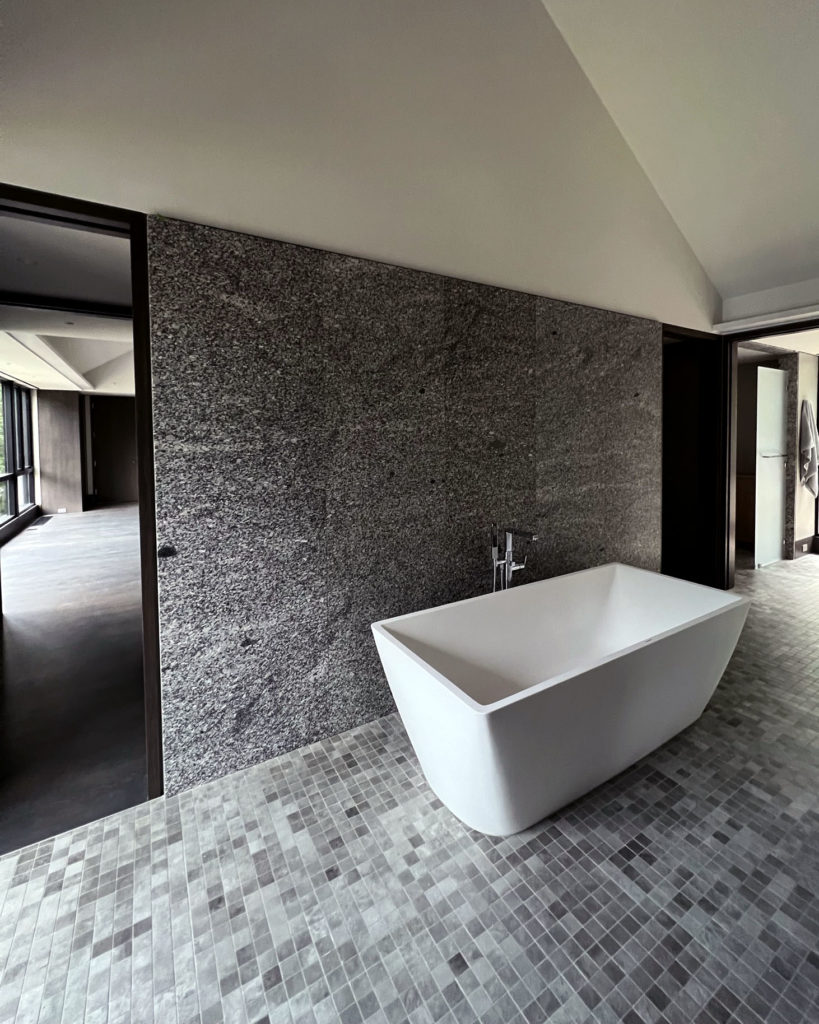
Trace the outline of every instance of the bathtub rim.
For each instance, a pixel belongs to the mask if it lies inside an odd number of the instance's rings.
[[[689,619],[640,641],[618,649],[609,654],[592,660],[579,662],[577,666],[487,704],[482,704],[474,699],[395,636],[387,627],[394,624],[442,609],[496,598],[507,592],[500,591],[454,601],[377,621],[370,625],[375,638],[380,637],[397,648],[455,696],[470,710],[481,715],[488,715],[613,661],[733,609],[746,606],[746,613],[752,602],[750,598],[727,591],[716,591],[726,597],[725,605]],[[521,586],[535,586],[610,568],[622,567],[632,572],[654,576],[663,576],[659,572],[618,562],[611,562],[528,583]],[[665,578],[686,586],[713,593],[715,588],[669,576]],[[519,592],[521,587],[514,589]]]

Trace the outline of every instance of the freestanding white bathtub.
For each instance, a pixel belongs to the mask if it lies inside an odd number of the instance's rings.
[[[748,611],[748,599],[620,564],[612,564],[378,622],[371,629],[399,713],[430,786],[445,805],[469,827],[491,835],[507,835],[529,826],[617,774],[695,721],[704,711],[736,645]]]

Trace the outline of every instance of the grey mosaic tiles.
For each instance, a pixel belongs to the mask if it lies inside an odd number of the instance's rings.
[[[618,777],[527,832],[501,840],[469,832],[428,791],[398,718],[392,715],[169,799],[157,800],[0,859],[0,1022],[235,1024],[338,1022],[484,1024],[815,1024],[819,1010],[819,557],[810,557],[739,575],[739,587],[754,599],[745,632],[715,698],[698,723]]]
[[[159,562],[165,780],[169,794],[374,719],[394,708],[368,632],[370,621],[481,593],[488,585],[488,528],[492,521],[542,529],[543,547],[529,578],[613,559],[659,566],[660,330],[656,323],[326,252],[159,218],[148,218],[158,539],[178,553]]]

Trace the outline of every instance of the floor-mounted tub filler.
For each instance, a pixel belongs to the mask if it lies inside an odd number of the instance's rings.
[[[371,628],[396,705],[429,785],[446,806],[469,827],[491,835],[507,835],[526,828],[614,776],[694,722],[702,714],[723,673],[745,623],[748,599],[621,564],[612,564],[374,623]]]

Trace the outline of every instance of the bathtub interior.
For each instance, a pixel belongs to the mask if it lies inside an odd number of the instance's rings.
[[[624,565],[608,565],[405,616],[380,623],[382,628],[477,704],[486,706],[552,679],[556,680],[587,669],[620,653],[745,600],[723,592]]]

